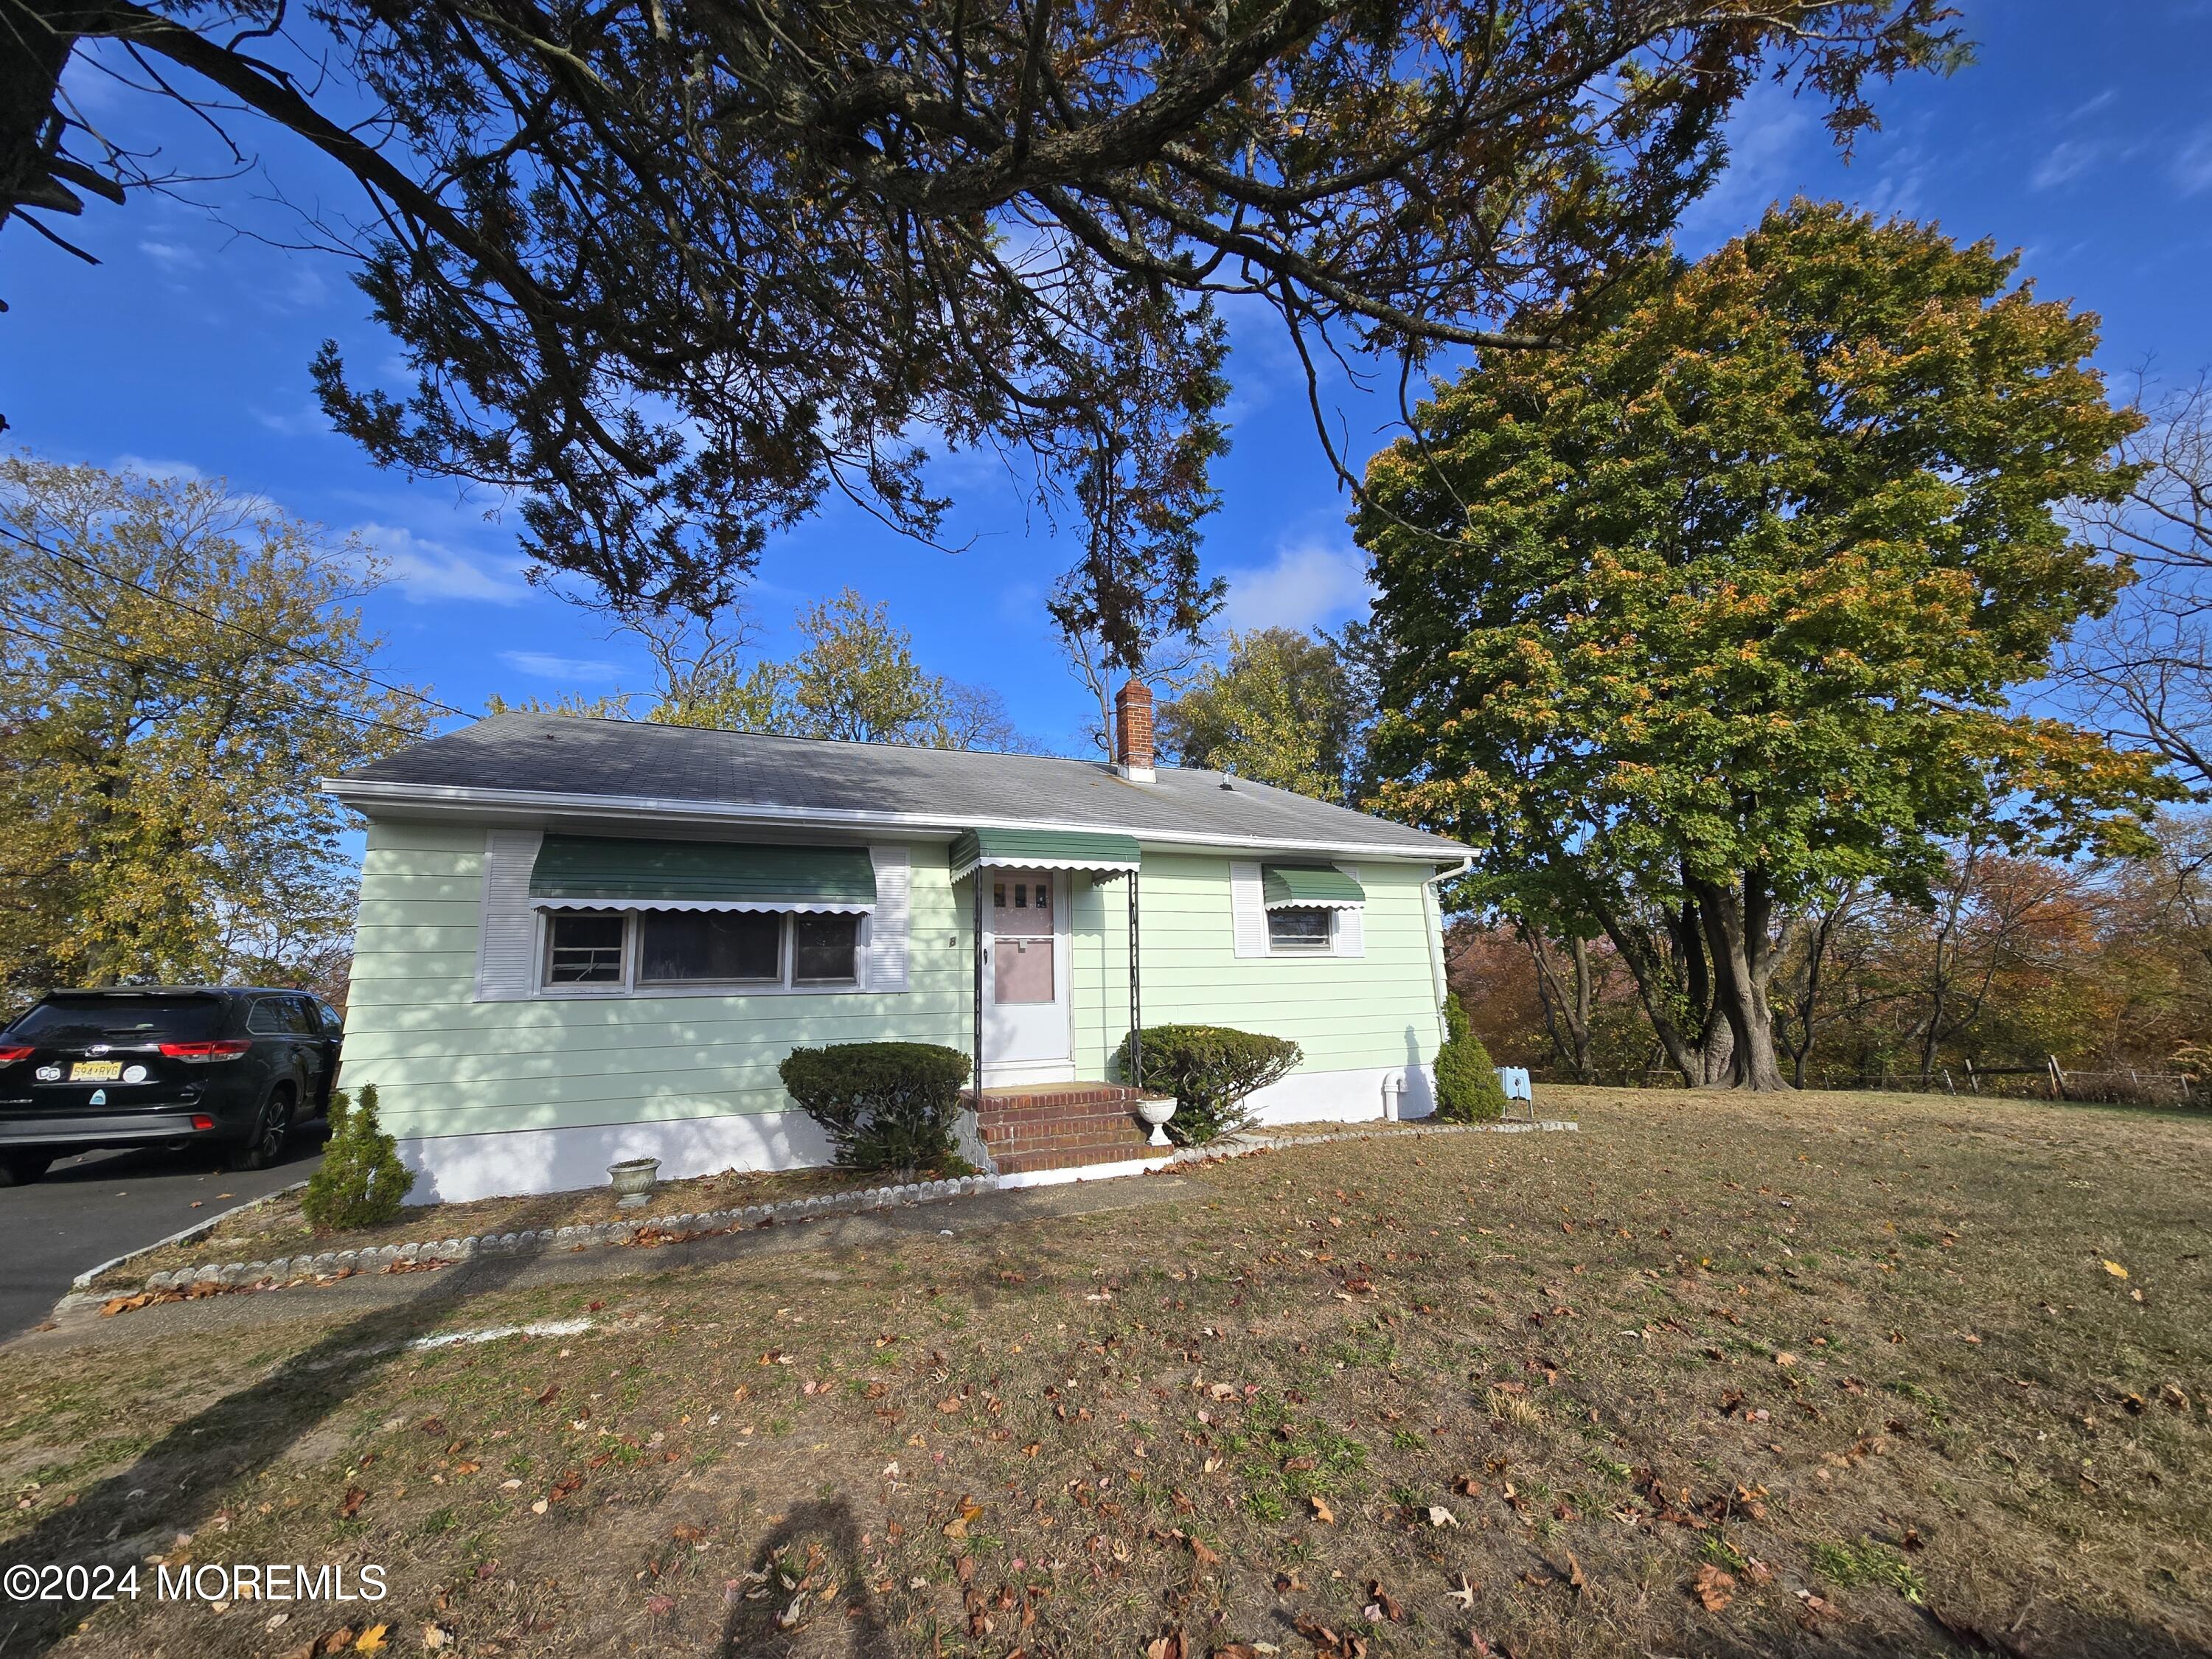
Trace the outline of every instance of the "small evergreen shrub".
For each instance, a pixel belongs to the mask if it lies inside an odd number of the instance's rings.
[[[1436,1117],[1446,1121],[1465,1123],[1496,1121],[1505,1115],[1506,1098],[1486,1047],[1472,1033],[1467,1016],[1455,993],[1446,998],[1443,1008],[1447,1035],[1435,1061]]]
[[[954,1161],[953,1133],[961,1089],[969,1073],[969,1056],[945,1047],[916,1042],[874,1042],[794,1049],[780,1066],[780,1074],[790,1095],[830,1139],[838,1165],[862,1171],[897,1171],[903,1181],[921,1170],[948,1170]]]
[[[1217,1026],[1171,1024],[1143,1029],[1141,1033],[1143,1082],[1146,1087],[1175,1094],[1179,1106],[1165,1127],[1170,1138],[1183,1146],[1201,1146],[1251,1127],[1255,1118],[1243,1104],[1250,1095],[1286,1077],[1304,1059],[1298,1045],[1290,1040]],[[1129,1039],[1125,1038],[1115,1060],[1121,1077],[1133,1076]]]
[[[354,1229],[382,1224],[396,1218],[416,1178],[398,1157],[394,1138],[383,1131],[379,1119],[376,1087],[364,1085],[356,1098],[343,1091],[333,1094],[331,1109],[331,1133],[320,1166],[310,1178],[301,1202],[305,1218],[318,1231]]]

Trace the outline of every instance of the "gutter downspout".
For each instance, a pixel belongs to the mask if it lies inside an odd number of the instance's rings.
[[[979,1114],[982,1101],[983,1082],[983,1024],[984,949],[982,942],[982,867],[980,864],[972,873],[973,981],[973,1018],[974,1093]]]
[[[1139,872],[1133,869],[1128,872],[1128,916],[1129,997],[1131,1027],[1132,1084],[1138,1091],[1143,1089],[1143,1073],[1139,903]]]
[[[1440,871],[1422,883],[1425,896],[1425,908],[1430,915],[1429,945],[1434,1000],[1441,1028],[1443,1006],[1449,991],[1443,951],[1441,904],[1437,893],[1437,884],[1468,873],[1472,867],[1472,855],[1463,857],[1457,867]]]

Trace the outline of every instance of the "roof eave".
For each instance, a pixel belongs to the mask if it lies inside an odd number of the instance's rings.
[[[319,787],[349,808],[367,813],[405,809],[483,817],[522,812],[629,822],[647,814],[694,824],[750,824],[781,827],[816,823],[947,839],[967,829],[1047,830],[1082,832],[1108,830],[1133,836],[1142,844],[1263,851],[1313,851],[1432,865],[1465,857],[1469,848],[1437,837],[1431,847],[1324,838],[1251,836],[969,814],[914,813],[793,807],[559,792],[489,789],[340,777],[320,779]]]

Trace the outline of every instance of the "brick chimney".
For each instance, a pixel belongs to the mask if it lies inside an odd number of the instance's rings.
[[[1121,776],[1133,781],[1148,783],[1155,780],[1154,760],[1153,696],[1145,684],[1133,677],[1121,688],[1115,697],[1116,726],[1115,769]]]

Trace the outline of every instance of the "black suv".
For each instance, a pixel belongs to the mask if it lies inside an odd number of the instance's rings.
[[[146,1144],[224,1144],[233,1169],[262,1169],[276,1160],[292,1127],[304,1116],[325,1115],[339,1063],[343,1024],[336,1012],[308,994],[269,988],[116,988],[50,993],[0,1034],[0,1186],[34,1181],[58,1158],[91,1149]]]

